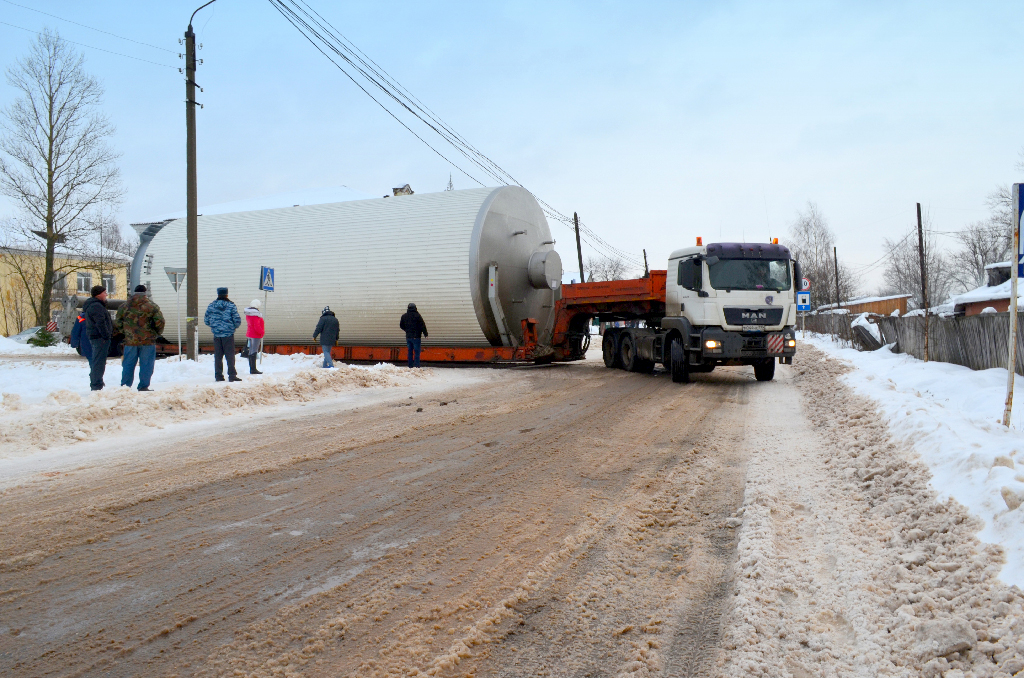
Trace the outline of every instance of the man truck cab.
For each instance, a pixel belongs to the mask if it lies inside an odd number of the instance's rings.
[[[605,362],[637,371],[648,371],[661,362],[677,382],[687,382],[692,372],[709,372],[719,365],[752,365],[759,382],[773,379],[776,361],[791,363],[796,344],[794,327],[796,322],[795,285],[800,276],[799,264],[793,260],[788,248],[774,243],[716,243],[703,246],[698,242],[698,246],[676,250],[669,258],[666,282],[665,317],[646,328],[618,328],[607,331],[604,340]]]

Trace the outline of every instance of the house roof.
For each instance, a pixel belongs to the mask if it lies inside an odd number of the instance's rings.
[[[105,261],[126,265],[132,263],[132,257],[107,248],[94,248],[90,254],[86,254],[57,245],[54,250],[55,255],[62,259],[69,260],[98,262]],[[23,246],[14,245],[10,246],[0,246],[0,252],[9,252],[28,255],[45,256],[42,249],[27,244]]]
[[[914,295],[908,294],[902,294],[898,295],[880,296],[855,298],[840,304],[840,307],[845,307],[864,304],[912,297]],[[835,308],[836,303],[818,306],[816,310],[825,310]]]
[[[991,286],[982,286],[953,298],[953,303],[958,306],[972,303],[1008,299],[1010,298],[1012,279],[1005,281],[999,285]]]

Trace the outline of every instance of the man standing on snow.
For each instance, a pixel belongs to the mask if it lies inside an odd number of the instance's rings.
[[[254,299],[249,307],[244,309],[244,313],[246,317],[247,329],[246,335],[247,339],[247,350],[251,376],[262,374],[256,367],[256,359],[258,354],[262,348],[262,342],[265,332],[265,323],[260,311],[261,303],[259,299]]]
[[[121,385],[131,387],[134,381],[136,362],[139,367],[139,391],[148,391],[155,364],[155,341],[164,329],[165,321],[159,308],[146,294],[147,288],[141,284],[135,287],[133,296],[118,309],[114,323],[115,330],[125,335],[122,363],[122,374]]]
[[[106,288],[100,284],[91,288],[91,297],[83,305],[82,314],[86,320],[86,335],[89,340],[92,352],[89,360],[90,364],[90,388],[94,391],[102,390],[104,384],[103,380],[107,358],[113,333],[113,324],[106,306],[107,293]]]
[[[410,303],[405,314],[401,317],[400,328],[405,331],[407,340],[408,368],[420,368],[421,334],[424,338],[429,335],[423,319],[417,310],[416,303]]]
[[[232,382],[241,381],[236,372],[235,365],[234,342],[234,333],[241,323],[241,319],[235,304],[228,299],[228,287],[218,287],[217,292],[218,296],[216,300],[210,303],[205,313],[204,323],[211,328],[214,338],[215,381],[224,381],[223,368],[223,360],[226,359],[228,371],[228,381]]]
[[[333,311],[327,305],[324,309],[312,336],[315,341],[319,335],[323,356],[323,368],[333,368],[333,362],[331,354],[331,349],[337,341],[340,333],[340,325]]]

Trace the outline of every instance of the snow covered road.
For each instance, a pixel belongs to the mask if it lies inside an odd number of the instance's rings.
[[[998,581],[1002,552],[975,539],[980,522],[929,487],[929,471],[912,448],[895,441],[875,405],[842,382],[849,366],[804,345],[793,368],[780,367],[775,383],[756,383],[749,368],[721,368],[680,387],[663,374],[645,375],[605,369],[598,362],[512,370],[466,370],[467,383],[399,384],[306,403],[274,405],[274,418],[235,418],[227,429],[183,423],[177,433],[144,437],[130,454],[101,455],[88,442],[23,458],[0,492],[0,671],[14,675],[373,676],[411,675],[570,676],[1007,676],[1024,667],[1024,622],[1019,591]]]

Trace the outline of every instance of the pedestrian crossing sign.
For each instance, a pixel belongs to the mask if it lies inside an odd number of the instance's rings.
[[[259,290],[274,291],[274,269],[267,267],[261,267]]]

